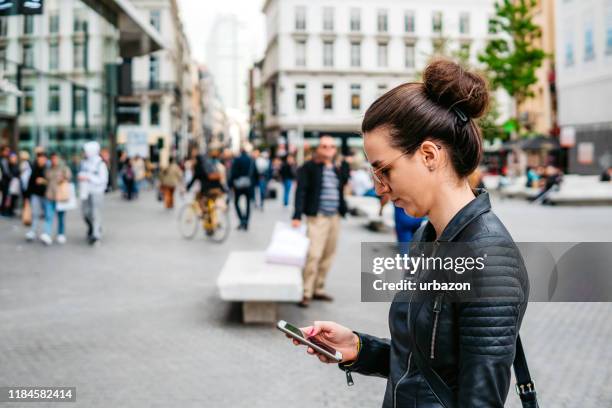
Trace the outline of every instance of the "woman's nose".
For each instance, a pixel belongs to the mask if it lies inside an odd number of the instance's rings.
[[[389,187],[385,184],[377,182],[375,182],[374,185],[376,194],[379,196],[381,196],[384,194],[389,192],[390,191]]]

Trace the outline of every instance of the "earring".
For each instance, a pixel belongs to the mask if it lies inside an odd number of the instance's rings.
[[[427,168],[430,170],[428,171],[432,171],[435,169],[433,168],[435,167],[431,166]]]

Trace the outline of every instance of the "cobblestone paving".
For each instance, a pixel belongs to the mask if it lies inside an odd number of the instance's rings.
[[[229,241],[219,246],[208,242],[201,236],[191,242],[179,238],[175,212],[165,212],[149,193],[129,204],[114,196],[108,198],[105,210],[104,242],[97,248],[89,248],[81,237],[86,233],[77,212],[68,214],[68,243],[64,246],[43,247],[40,243],[27,244],[23,239],[24,230],[15,222],[0,219],[0,386],[33,385],[77,386],[77,403],[26,404],[22,406],[78,407],[380,407],[385,384],[383,379],[355,376],[355,386],[348,388],[343,374],[334,366],[325,366],[295,347],[269,325],[245,326],[239,323],[239,307],[220,301],[214,284],[229,250],[265,248],[275,220],[287,220],[291,212],[271,202],[264,213],[255,210],[249,233],[233,231]],[[528,309],[522,331],[533,377],[538,385],[542,407],[612,407],[612,305],[595,303],[565,304],[531,303]],[[328,290],[337,297],[334,303],[316,303],[306,311],[288,303],[280,307],[280,317],[299,325],[315,320],[334,320],[360,331],[386,336],[388,303],[360,303],[358,247],[361,241],[391,240],[393,236],[368,232],[359,218],[344,220],[338,255],[329,277]],[[495,202],[494,207],[517,241],[584,241],[611,240],[612,208],[545,208],[514,201]],[[511,392],[507,406],[519,407],[518,397]],[[7,403],[0,406],[18,407]]]

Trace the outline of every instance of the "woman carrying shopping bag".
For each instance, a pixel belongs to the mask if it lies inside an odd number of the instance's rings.
[[[43,236],[41,238],[45,244],[49,245],[52,241],[51,240],[53,221],[56,215],[58,221],[56,242],[63,245],[66,241],[65,230],[65,210],[58,205],[67,202],[71,200],[71,186],[70,182],[72,175],[69,167],[64,164],[55,152],[50,155],[51,166],[46,170],[45,177],[48,182],[46,193],[45,220],[45,228]]]

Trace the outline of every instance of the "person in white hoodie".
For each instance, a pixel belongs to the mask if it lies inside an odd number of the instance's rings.
[[[85,160],[81,161],[81,166],[78,174],[79,186],[79,194],[82,201],[82,208],[84,219],[88,227],[88,241],[92,246],[101,239],[101,224],[102,220],[101,213],[105,190],[108,182],[108,170],[106,165],[100,155],[100,146],[98,142],[92,141],[84,144],[83,148],[85,155]]]

